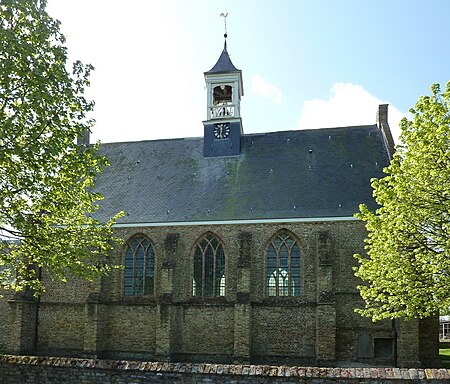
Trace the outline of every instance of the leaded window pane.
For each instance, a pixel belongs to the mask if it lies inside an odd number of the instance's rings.
[[[126,276],[125,278],[124,287],[125,295],[132,295],[133,293],[133,288],[132,277],[127,278]]]
[[[194,266],[193,289],[193,296],[199,296],[212,297],[225,295],[225,257],[222,245],[218,239],[212,235],[206,235],[199,243],[194,254]]]
[[[147,295],[152,295],[153,293],[154,280],[153,277],[146,277],[145,282],[145,290],[144,294]]]
[[[276,275],[275,271],[269,276],[268,283],[268,295],[271,296],[277,296],[277,282]]]
[[[136,270],[134,293],[136,295],[142,295],[143,293],[143,280],[142,271]]]
[[[288,268],[288,267],[289,261],[288,263],[289,254],[287,249],[285,245],[283,245],[280,250],[279,257],[279,267],[282,268]]]
[[[139,295],[152,295],[154,292],[154,254],[153,249],[148,239],[143,236],[136,236],[129,242],[125,252],[124,286],[124,292],[126,296]]]
[[[193,277],[192,282],[192,293],[194,297],[197,296],[198,289],[196,280]]]
[[[279,249],[281,247],[282,241],[280,238],[276,238],[273,242],[274,247],[275,249]]]
[[[200,243],[196,250],[194,256],[194,269],[193,290],[193,295],[196,296],[201,296],[202,294],[202,260],[202,248]]]
[[[299,296],[301,291],[300,278],[300,250],[295,240],[288,233],[279,233],[269,245],[267,251],[266,271],[267,291],[267,296]]]
[[[204,296],[214,296],[214,281],[213,277],[214,269],[214,261],[215,255],[211,245],[206,247],[206,250],[204,256],[205,265],[204,272]]]
[[[287,271],[282,269],[278,271],[278,290],[279,288],[278,295],[281,296],[289,296],[289,275]]]
[[[219,296],[225,296],[225,275],[222,275],[219,282]]]

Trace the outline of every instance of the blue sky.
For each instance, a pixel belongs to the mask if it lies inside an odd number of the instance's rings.
[[[97,122],[91,138],[105,142],[203,136],[202,120],[206,119],[206,96],[203,73],[215,64],[223,47],[224,25],[219,13],[227,11],[228,51],[235,66],[243,71],[244,91],[241,105],[244,133],[250,133],[375,123],[376,106],[380,103],[390,103],[389,120],[395,136],[399,119],[413,106],[420,95],[429,93],[429,86],[436,82],[443,84],[450,79],[450,29],[449,25],[450,1],[384,0],[189,0],[48,0],[47,12],[62,22],[61,31],[66,37],[71,60],[79,59],[96,67],[88,95],[97,102],[93,116]]]

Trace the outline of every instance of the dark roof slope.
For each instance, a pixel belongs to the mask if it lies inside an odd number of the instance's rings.
[[[361,202],[376,209],[369,178],[383,176],[382,170],[388,163],[388,157],[381,133],[376,125],[368,126],[292,131],[246,135],[242,137],[242,152],[240,156],[208,158],[203,158],[203,138],[194,138],[103,144],[100,152],[108,158],[111,164],[97,178],[96,189],[105,196],[98,214],[101,221],[123,209],[126,213],[118,223],[143,223],[261,219],[310,218],[353,216]]]
[[[226,41],[225,40],[224,47],[224,48],[218,60],[214,66],[213,68],[206,72],[204,73],[207,74],[221,73],[234,72],[242,72],[236,68],[233,64],[231,60],[227,51]]]

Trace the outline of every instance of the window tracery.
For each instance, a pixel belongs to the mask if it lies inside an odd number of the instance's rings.
[[[154,291],[154,253],[153,248],[149,240],[144,235],[137,235],[130,239],[126,247],[125,254],[124,285],[124,292],[126,296],[153,295]]]
[[[301,260],[299,247],[296,241],[288,231],[280,231],[273,239],[270,243],[267,250],[266,271],[266,285],[267,295],[272,297],[283,296],[300,296],[301,291],[300,276],[300,262]]]
[[[225,256],[222,244],[214,234],[206,234],[200,241],[196,247],[194,255],[194,264],[193,287],[193,296],[200,297],[212,297],[225,296],[226,279],[225,276]]]

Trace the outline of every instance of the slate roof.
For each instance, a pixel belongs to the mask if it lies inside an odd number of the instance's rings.
[[[304,130],[244,135],[241,139],[241,152],[239,156],[205,158],[203,154],[203,138],[192,138],[103,144],[100,151],[112,163],[96,179],[96,189],[105,196],[97,215],[101,221],[123,209],[126,213],[117,223],[155,223],[265,219],[348,217],[357,212],[360,203],[365,203],[372,209],[376,209],[369,178],[383,176],[382,170],[389,162],[387,150],[377,125],[362,126],[309,130]]]
[[[241,72],[241,70],[238,70],[233,64],[231,60],[227,51],[227,46],[225,40],[224,47],[224,48],[217,62],[213,67],[212,69],[204,73],[207,74],[222,73],[237,72]]]

